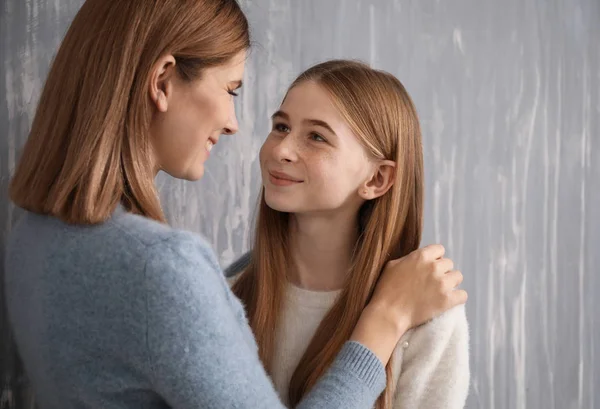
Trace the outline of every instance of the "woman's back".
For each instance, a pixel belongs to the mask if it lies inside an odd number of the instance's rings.
[[[184,366],[214,349],[229,350],[227,344],[246,341],[246,347],[255,348],[255,343],[244,321],[241,306],[228,293],[211,250],[198,236],[171,229],[166,226],[118,209],[106,223],[94,226],[67,225],[56,218],[27,213],[12,233],[7,250],[6,269],[6,292],[9,315],[22,356],[42,408],[96,407],[111,408],[138,407],[164,407],[165,401],[154,391],[159,390],[171,406],[196,394],[227,395],[208,389],[228,387],[223,379],[201,380],[206,375],[214,376],[215,360],[205,359],[195,369]],[[211,334],[211,328],[218,328],[224,322],[238,322],[238,328],[221,329],[221,335],[236,334],[241,339],[233,340]],[[177,365],[181,365],[179,373],[189,381],[198,380],[193,389],[185,381],[178,385]],[[192,335],[180,326],[194,321],[199,325]],[[235,314],[238,320],[224,319],[223,315]],[[186,344],[191,339],[198,342],[194,345]],[[214,308],[208,308],[202,303],[211,303]],[[247,362],[256,354],[248,353]],[[210,342],[201,338],[212,335]]]

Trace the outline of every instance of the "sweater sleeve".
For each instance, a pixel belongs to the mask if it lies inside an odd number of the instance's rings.
[[[220,408],[284,409],[258,357],[256,346],[246,321],[240,322],[241,305],[229,289],[210,248],[198,238],[184,236],[162,243],[152,250],[145,269],[148,367],[149,377],[155,390],[169,406],[175,409]],[[385,386],[385,372],[382,364],[372,352],[358,343],[349,342],[344,347],[329,371],[299,405],[300,409],[333,408],[369,409]]]
[[[401,340],[399,347],[404,347],[404,352],[401,370],[397,385],[393,407],[397,409],[463,409],[468,393],[470,376],[469,361],[469,334],[464,305],[456,307],[430,322],[416,329],[407,341]]]

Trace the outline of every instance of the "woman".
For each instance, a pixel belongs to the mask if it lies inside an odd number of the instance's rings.
[[[177,178],[196,180],[203,176],[204,162],[221,135],[237,132],[233,98],[241,83],[249,41],[248,22],[235,0],[87,0],[77,14],[57,54],[44,87],[32,128],[11,184],[11,199],[27,212],[12,232],[7,249],[5,286],[8,311],[17,345],[41,408],[283,408],[259,360],[253,338],[240,303],[228,289],[212,250],[201,237],[167,227],[153,180],[159,169]],[[443,274],[442,247],[435,246],[388,265],[387,281],[381,284],[331,368],[299,406],[305,408],[328,407],[369,408],[384,388],[384,367],[397,341],[407,329],[465,300],[466,294],[451,289],[461,280],[459,275]],[[411,270],[423,271],[426,282],[412,279]],[[409,296],[416,290],[429,292],[424,300]],[[396,292],[408,295],[408,303],[397,298]]]
[[[283,401],[294,406],[310,391],[329,367],[351,333],[387,261],[404,256],[418,248],[421,236],[423,204],[423,173],[421,135],[417,114],[410,97],[400,82],[391,75],[357,62],[339,60],[322,63],[306,70],[290,87],[279,110],[272,117],[272,130],[261,149],[260,158],[263,186],[253,252],[231,269],[238,270],[246,263],[245,272],[233,279],[233,291],[247,307],[248,317],[258,342],[260,355]],[[456,409],[464,407],[469,385],[468,328],[464,307],[459,306],[436,319],[405,334],[387,367],[387,388],[376,404],[378,409]]]

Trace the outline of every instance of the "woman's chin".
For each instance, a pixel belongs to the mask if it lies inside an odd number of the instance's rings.
[[[203,164],[198,166],[192,171],[187,173],[184,179],[190,181],[197,181],[201,179],[203,177],[205,169]]]
[[[189,181],[198,181],[203,177],[205,169],[204,167],[204,163],[200,163],[185,169],[161,169],[172,177],[178,179]]]

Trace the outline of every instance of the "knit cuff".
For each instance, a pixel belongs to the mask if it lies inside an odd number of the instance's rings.
[[[347,341],[337,356],[334,366],[353,374],[378,396],[384,389],[386,385],[386,372],[383,364],[372,351],[356,341]]]

